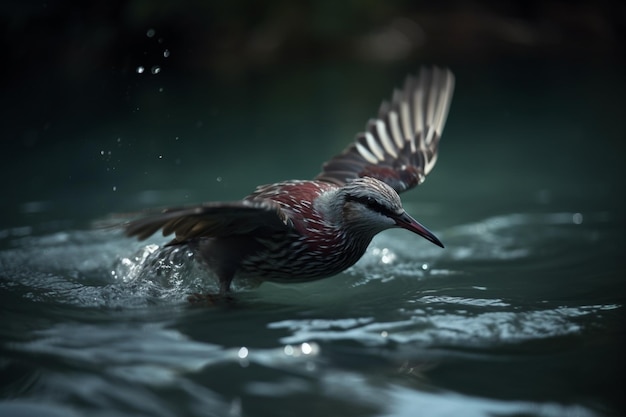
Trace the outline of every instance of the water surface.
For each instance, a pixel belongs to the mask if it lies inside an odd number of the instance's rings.
[[[214,307],[187,303],[188,294],[213,288],[211,279],[183,252],[171,258],[159,257],[158,247],[168,240],[156,236],[143,243],[128,240],[117,231],[92,227],[109,214],[153,206],[239,198],[259,183],[314,176],[322,161],[346,145],[391,88],[401,82],[402,72],[332,68],[264,76],[232,91],[233,85],[188,83],[175,89],[169,82],[142,90],[146,105],[126,120],[103,118],[103,125],[86,127],[76,136],[16,151],[3,176],[27,166],[24,182],[7,186],[4,223],[0,229],[1,415],[101,416],[321,416],[598,416],[621,415],[624,367],[624,237],[623,124],[617,99],[624,84],[616,74],[600,74],[589,69],[566,73],[556,67],[514,72],[504,67],[477,74],[470,69],[458,69],[458,89],[444,136],[438,166],[422,187],[402,196],[408,211],[434,231],[447,246],[443,250],[413,235],[393,230],[377,236],[360,263],[336,277],[312,283],[288,285],[265,284],[257,289],[238,291],[234,305]]]

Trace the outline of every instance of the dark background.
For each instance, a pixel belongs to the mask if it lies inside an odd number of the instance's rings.
[[[106,309],[85,320],[81,290],[106,300],[110,263],[136,242],[112,240],[99,247],[95,234],[78,234],[106,215],[161,205],[240,198],[259,184],[293,178],[312,178],[324,160],[343,149],[404,77],[424,65],[450,66],[458,81],[435,172],[417,192],[402,194],[404,206],[433,230],[444,233],[448,256],[431,258],[436,268],[463,273],[421,281],[395,280],[399,302],[413,310],[415,298],[405,285],[418,292],[430,285],[442,295],[510,301],[510,312],[543,311],[537,300],[549,300],[548,315],[562,307],[619,306],[584,321],[580,335],[515,342],[503,351],[488,344],[483,358],[466,362],[453,358],[438,382],[440,387],[494,397],[581,404],[587,399],[611,410],[623,410],[624,354],[623,282],[626,107],[624,44],[626,9],[623,1],[271,1],[173,1],[153,0],[35,1],[7,0],[0,2],[0,146],[2,189],[0,200],[0,243],[3,274],[9,277],[4,305],[18,312],[5,322],[17,329],[11,336],[19,341],[60,309],[65,297],[78,300],[58,322],[98,320],[97,334],[118,321]],[[281,310],[260,314],[254,311],[237,325],[190,311],[177,315],[184,333],[191,329],[213,344],[214,332],[226,346],[243,334],[259,336],[250,346],[276,346],[276,335],[268,324],[283,318]],[[386,283],[345,298],[333,298],[302,314],[305,318],[353,305],[363,309],[339,314],[373,316],[386,323],[390,288]],[[247,377],[223,367],[225,378],[217,378],[215,391],[228,398]],[[291,403],[315,411],[314,405],[326,406],[328,397],[312,394],[308,402],[295,398]],[[50,305],[22,298],[39,287],[50,292]],[[376,375],[365,364],[386,354],[366,352],[355,364]],[[345,288],[321,281],[320,300]],[[557,223],[564,218],[585,218],[582,224]],[[469,291],[466,279],[488,291]],[[10,388],[28,391],[28,379]],[[87,335],[87,348],[102,346]],[[420,246],[416,262],[429,258]],[[116,345],[103,347],[116,357]],[[33,359],[39,370],[40,354],[35,351]],[[287,300],[293,294],[274,289]],[[506,258],[517,250],[528,255]],[[104,384],[107,394],[117,387]]]
[[[186,188],[179,192],[191,201],[210,199],[197,191],[200,186],[180,187],[201,175],[224,181],[219,198],[238,198],[260,182],[276,181],[285,177],[261,174],[263,164],[280,165],[295,177],[311,177],[324,159],[343,148],[405,74],[426,63],[450,66],[461,80],[456,100],[467,109],[480,105],[482,91],[504,84],[516,86],[515,95],[542,98],[541,91],[558,86],[565,103],[587,101],[598,122],[598,135],[610,134],[614,137],[595,150],[588,137],[573,139],[573,147],[590,147],[596,157],[609,154],[614,159],[623,156],[623,114],[624,26],[626,10],[622,2],[598,1],[357,1],[273,2],[233,1],[24,1],[3,1],[0,10],[1,45],[0,88],[2,175],[6,184],[0,205],[6,225],[33,224],[46,212],[53,218],[72,219],[138,208],[154,202],[149,198],[130,198],[142,190]],[[307,134],[313,124],[327,124],[329,134],[315,145]],[[569,83],[588,84],[589,96],[567,96]],[[238,152],[258,155],[258,165],[249,160],[245,170],[233,156]],[[102,186],[101,199],[82,200],[82,193]],[[262,144],[273,135],[283,135],[282,145],[269,148]],[[474,115],[468,110],[452,115],[458,122]],[[157,202],[180,201],[180,195],[158,197]],[[304,168],[300,152],[317,161]],[[228,179],[245,186],[228,192]],[[462,122],[449,127],[462,134]],[[227,119],[233,128],[216,127]]]

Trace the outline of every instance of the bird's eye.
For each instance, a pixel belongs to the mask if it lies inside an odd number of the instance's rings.
[[[368,208],[369,208],[374,211],[383,212],[385,211],[385,208],[380,204],[374,200],[373,199],[369,199],[367,203]]]
[[[368,208],[369,210],[377,212],[390,217],[391,212],[389,208],[380,203],[373,197],[368,196],[366,197],[352,197],[348,199],[359,203]]]
[[[371,197],[365,197],[364,199],[360,200],[361,204],[365,205],[369,209],[376,212],[386,215],[388,215],[389,211],[385,206],[378,202],[375,198]]]

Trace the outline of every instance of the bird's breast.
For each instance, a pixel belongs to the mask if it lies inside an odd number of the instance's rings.
[[[350,267],[359,260],[365,251],[369,242],[353,242],[342,231],[322,231],[316,229],[305,234],[296,233],[276,239],[270,238],[256,239],[262,249],[244,259],[238,275],[249,278],[259,278],[270,281],[281,282],[301,282],[319,279],[335,275]]]
[[[279,204],[291,222],[292,228],[289,232],[270,236],[257,237],[256,241],[261,249],[243,259],[238,274],[246,278],[251,277],[280,282],[297,282],[314,280],[338,274],[358,261],[365,251],[370,240],[354,239],[341,226],[324,217],[324,213],[320,212],[314,202],[322,195],[327,196],[337,189],[336,185],[319,181],[289,181],[258,188],[251,198],[268,198]]]

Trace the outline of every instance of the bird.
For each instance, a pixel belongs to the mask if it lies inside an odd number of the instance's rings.
[[[175,235],[164,247],[184,247],[191,250],[204,266],[218,278],[220,296],[230,297],[232,280],[287,283],[305,282],[334,276],[355,264],[363,255],[375,235],[387,229],[400,228],[410,231],[443,248],[443,244],[433,233],[407,213],[398,194],[420,185],[432,170],[437,160],[440,139],[449,111],[456,78],[448,68],[422,67],[417,74],[407,76],[403,87],[394,90],[390,101],[383,101],[376,117],[368,121],[365,128],[346,149],[323,164],[321,172],[311,180],[290,180],[259,186],[250,194],[238,201],[214,202],[144,212],[122,226],[126,236],[144,240],[161,230],[163,236]]]

